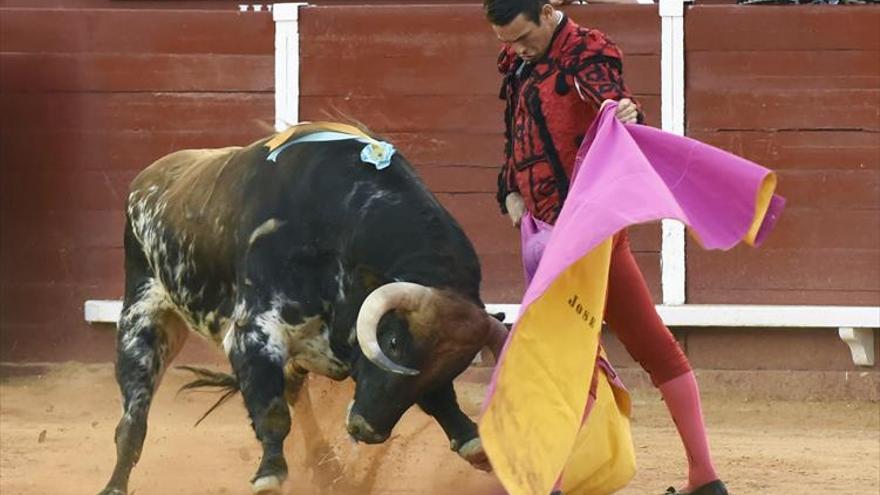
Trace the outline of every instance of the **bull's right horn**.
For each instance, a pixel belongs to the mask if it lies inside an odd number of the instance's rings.
[[[382,286],[372,292],[363,303],[359,312],[356,325],[357,340],[364,355],[373,363],[389,372],[413,376],[419,374],[419,371],[397,364],[386,356],[379,345],[377,336],[378,324],[383,315],[390,311],[399,308],[415,312],[434,296],[434,291],[426,286],[408,282],[394,282]]]

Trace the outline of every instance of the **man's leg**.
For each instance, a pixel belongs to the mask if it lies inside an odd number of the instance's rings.
[[[606,312],[606,321],[630,354],[650,374],[652,381],[659,389],[676,426],[687,454],[688,466],[688,491],[697,489],[718,479],[711,457],[702,414],[699,392],[695,378],[687,359],[668,328],[664,325],[656,311],[644,278],[630,250],[626,232],[622,231],[616,238],[611,261]]]

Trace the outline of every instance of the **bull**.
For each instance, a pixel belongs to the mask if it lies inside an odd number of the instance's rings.
[[[116,465],[102,495],[125,495],[130,474],[142,451],[150,405],[163,374],[192,330],[216,344],[229,358],[235,388],[240,391],[264,455],[250,484],[256,494],[277,494],[288,473],[282,445],[292,425],[289,411],[308,372],[355,382],[355,393],[345,424],[350,435],[360,442],[383,443],[403,413],[415,404],[433,417],[444,431],[453,450],[480,469],[489,468],[473,422],[460,410],[452,383],[484,345],[499,348],[505,328],[485,311],[480,295],[481,270],[474,248],[458,224],[423,184],[405,158],[390,145],[353,126],[326,123],[299,126],[244,147],[178,151],[156,161],[133,180],[127,200],[124,238],[125,292],[117,339],[116,378],[122,394],[123,414],[115,430]]]

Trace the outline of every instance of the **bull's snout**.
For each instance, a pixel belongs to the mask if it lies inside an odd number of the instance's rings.
[[[369,444],[375,444],[384,442],[388,438],[388,434],[377,433],[367,422],[364,418],[357,414],[353,414],[349,416],[347,423],[347,431],[356,440]]]

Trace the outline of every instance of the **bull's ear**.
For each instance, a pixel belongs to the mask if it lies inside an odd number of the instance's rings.
[[[392,281],[387,278],[378,270],[366,265],[358,265],[355,269],[354,277],[358,285],[364,288],[367,294],[384,285]]]

